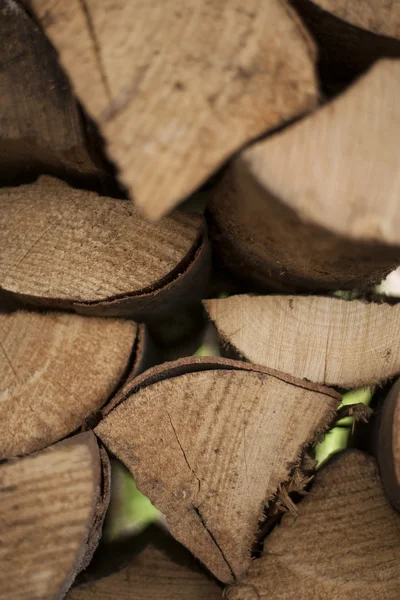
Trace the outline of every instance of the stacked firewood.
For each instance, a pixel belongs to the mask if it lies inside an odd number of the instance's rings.
[[[396,300],[378,294],[376,286],[400,264],[400,3],[377,0],[68,0],[0,0],[0,598],[6,600],[134,600],[214,600],[398,599],[400,583],[400,387],[400,307]],[[133,544],[122,563],[99,576],[94,565],[116,562],[105,554],[102,532],[113,489],[110,459],[124,463],[139,490],[161,512],[164,526],[140,547]],[[351,444],[319,469],[315,447],[333,427],[340,427],[345,419]],[[369,387],[372,408],[342,402],[343,393]],[[197,352],[207,331],[218,338],[220,352]]]

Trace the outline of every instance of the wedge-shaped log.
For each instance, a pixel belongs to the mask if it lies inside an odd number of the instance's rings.
[[[210,2],[206,0],[172,0],[166,5],[164,0],[125,0],[98,2],[91,0],[70,2],[66,11],[62,3],[45,0],[31,0],[31,5],[49,37],[59,52],[61,62],[71,79],[78,97],[98,125],[107,143],[108,154],[118,167],[121,179],[140,207],[153,219],[162,216],[203,182],[237,149],[252,139],[315,106],[317,98],[317,86],[314,71],[314,46],[296,14],[283,0],[252,0],[244,6],[241,0]]]
[[[400,512],[400,378],[392,387],[380,411],[378,422],[377,441],[377,457],[381,476],[385,492],[392,505]]]
[[[328,91],[336,91],[350,82],[353,78],[369,68],[378,59],[384,57],[400,57],[400,6],[398,2],[375,0],[359,0],[352,2],[345,0],[290,0],[302,17],[318,43],[319,49],[319,59],[322,82]]]
[[[400,326],[400,305],[378,304],[355,300],[348,301],[337,298],[317,296],[283,296],[275,295],[259,296],[240,295],[222,299],[214,299],[203,302],[223,341],[228,342],[242,357],[251,362],[279,370],[299,378],[327,385],[334,385],[350,389],[382,382],[400,373],[400,341],[398,333]]]
[[[266,539],[262,558],[253,562],[248,573],[239,585],[228,590],[225,596],[230,600],[309,600],[310,598],[336,600],[351,598],[355,600],[397,599],[400,582],[400,518],[385,499],[374,458],[355,450],[344,453],[315,477],[312,493],[298,504],[298,517],[296,521],[289,515],[283,517],[281,523]]]
[[[110,576],[73,588],[68,594],[65,600],[109,600],[116,597],[120,600],[161,600],[202,600],[206,598],[210,600],[222,600],[222,591],[216,582],[204,571],[200,567],[190,554],[181,552],[177,561],[163,549],[150,544],[142,554],[132,561],[130,565]]]
[[[238,274],[262,289],[273,287],[286,290],[343,289],[367,288],[380,280],[400,262],[400,213],[397,200],[400,193],[398,138],[400,134],[400,103],[396,101],[400,91],[400,61],[386,61],[378,63],[342,95],[305,119],[277,134],[250,147],[235,160],[215,192],[209,207],[220,258]]]
[[[96,154],[95,144],[89,142],[88,130],[64,72],[60,66],[55,51],[42,31],[22,6],[21,2],[13,0],[0,0],[0,58],[1,62],[0,81],[1,98],[0,111],[0,183],[20,183],[21,179],[31,173],[43,172],[52,173],[78,180],[98,177],[102,172],[100,159]]]
[[[127,373],[136,336],[136,324],[126,320],[89,318],[77,315],[55,313],[41,314],[19,311],[9,314],[0,314],[0,419],[2,425],[0,439],[0,459],[34,452],[65,437],[83,425],[85,419],[100,409],[115,391]]]
[[[189,358],[162,365],[146,372],[124,388],[107,410],[108,414],[94,430],[106,445],[131,471],[138,487],[166,517],[170,532],[205,564],[216,577],[226,582],[243,574],[251,562],[250,549],[256,535],[265,504],[272,500],[281,484],[289,479],[293,468],[298,465],[305,449],[332,423],[339,397],[333,390],[304,382],[278,372],[239,362],[214,358]]]
[[[178,211],[154,225],[141,218],[130,202],[103,197],[91,192],[71,188],[58,180],[44,176],[34,184],[0,190],[0,288],[25,303],[54,308],[72,309],[79,313],[97,316],[120,316],[158,323],[180,309],[198,303],[205,292],[209,265],[209,252],[203,216]]]
[[[108,476],[109,462],[103,450],[100,454],[95,436],[90,431],[69,439],[34,455],[0,465],[0,587],[2,600],[24,600],[30,598],[49,600],[61,599],[72,583],[76,574],[87,565],[97,545],[108,500]]]

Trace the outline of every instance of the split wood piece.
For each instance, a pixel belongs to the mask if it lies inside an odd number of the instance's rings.
[[[0,73],[0,184],[20,183],[24,175],[47,172],[74,179],[79,179],[99,177],[103,172],[100,159],[95,153],[95,148],[90,146],[88,131],[66,77],[59,64],[56,52],[38,26],[17,0],[0,0],[0,55],[2,67]]]
[[[73,432],[102,407],[115,391],[127,373],[136,336],[136,324],[126,320],[88,318],[72,314],[47,313],[41,314],[19,311],[9,314],[0,314],[0,420],[2,427],[0,438],[0,459],[34,452],[59,440]]]
[[[315,48],[296,13],[282,0],[250,0],[244,8],[242,0],[211,2],[207,0],[172,0],[166,10],[164,0],[109,0],[100,3],[93,0],[71,1],[66,11],[62,3],[48,0],[31,0],[31,4],[45,31],[59,52],[61,62],[71,79],[78,97],[99,127],[107,143],[108,154],[118,167],[121,179],[137,203],[151,219],[159,218],[192,192],[241,146],[267,131],[316,106],[318,93],[314,69]]]
[[[43,177],[33,184],[0,190],[0,288],[12,294],[25,303],[54,308],[71,309],[82,314],[98,316],[117,316],[133,318],[137,321],[160,322],[176,312],[183,317],[186,313],[180,309],[198,304],[207,288],[210,257],[203,216],[178,211],[154,225],[141,218],[131,202],[99,196],[95,193],[71,188],[61,181],[47,177]]]
[[[210,600],[221,600],[222,592],[219,586],[207,573],[202,570],[194,559],[189,554],[184,556],[184,560],[175,561],[163,551],[156,547],[150,546],[127,567],[120,571],[102,579],[73,588],[67,595],[66,600],[109,600],[114,597],[123,600],[161,600],[202,600],[206,598]]]
[[[384,2],[380,0],[359,0],[353,3],[346,0],[291,0],[292,5],[296,8],[318,43],[319,49],[319,59],[322,82],[328,91],[337,91],[370,67],[378,59],[384,57],[400,57],[400,6],[398,2]]]
[[[298,504],[298,517],[295,521],[289,514],[284,516],[280,524],[265,541],[263,556],[253,562],[247,574],[238,587],[227,589],[226,598],[230,600],[308,600],[312,598],[316,600],[341,600],[348,597],[357,600],[374,600],[379,597],[388,600],[397,600],[400,581],[400,518],[385,499],[374,458],[354,449],[342,454],[332,463],[316,475],[311,493]]]
[[[131,471],[139,490],[165,515],[171,533],[205,564],[218,579],[227,582],[243,574],[251,562],[250,549],[266,504],[274,497],[280,485],[289,479],[295,466],[299,464],[304,451],[333,421],[340,396],[332,390],[302,381],[272,370],[240,362],[209,357],[182,359],[153,368],[127,385],[106,410],[107,415],[94,430],[105,444]]]
[[[394,507],[400,512],[400,378],[392,387],[384,403],[379,416],[379,428],[378,432],[377,457],[382,481],[386,495]]]
[[[387,60],[380,62],[342,95],[307,118],[246,150],[236,159],[216,189],[209,205],[216,248],[222,261],[259,289],[312,290],[369,289],[400,262],[400,213],[397,200],[400,193],[398,138],[400,134],[400,62]]]
[[[400,326],[400,304],[395,305],[370,303],[357,300],[350,301],[322,296],[279,296],[275,295],[259,296],[239,295],[223,299],[205,300],[204,304],[223,341],[228,342],[235,351],[248,361],[279,370],[299,378],[318,383],[351,389],[380,383],[400,373],[400,341],[398,333]]]
[[[11,461],[0,466],[0,587],[2,600],[24,600],[28,598],[46,600],[62,598],[72,583],[77,573],[87,565],[96,547],[103,516],[107,506],[107,494],[102,492],[102,469],[105,468],[107,477],[107,461],[102,463],[95,436],[90,432],[86,432],[51,447],[33,456]]]

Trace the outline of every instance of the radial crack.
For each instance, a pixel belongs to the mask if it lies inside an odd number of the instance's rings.
[[[189,469],[195,477],[198,483],[198,493],[200,492],[201,484],[201,482],[199,478],[191,466],[186,455],[186,454],[180,441],[176,430],[169,412],[167,411],[166,410],[170,423],[171,427],[174,433],[175,437],[183,455],[185,461]]]

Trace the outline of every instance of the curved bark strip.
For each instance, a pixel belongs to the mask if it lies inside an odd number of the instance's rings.
[[[400,214],[398,199],[400,192],[398,138],[400,134],[400,103],[396,101],[400,91],[400,61],[385,60],[378,63],[342,95],[305,119],[242,152],[217,186],[209,206],[216,250],[222,262],[259,289],[297,290],[366,289],[381,281],[400,262]]]
[[[2,424],[0,439],[0,459],[34,452],[67,436],[80,427],[108,401],[126,376],[135,342],[137,327],[134,322],[122,320],[88,318],[72,314],[58,313],[41,314],[18,311],[10,314],[0,314],[0,420]]]
[[[385,2],[381,0],[359,0],[355,2],[346,0],[290,0],[300,15],[318,43],[319,51],[319,67],[323,86],[328,93],[335,93],[347,85],[356,77],[367,70],[376,60],[386,57],[400,57],[400,6],[398,2]]]
[[[31,4],[46,33],[59,52],[61,63],[69,76],[80,100],[99,127],[107,143],[108,154],[118,167],[121,180],[137,203],[151,219],[160,218],[197,188],[239,148],[267,131],[315,107],[318,95],[314,69],[315,52],[313,44],[297,16],[283,0],[249,0],[244,8],[242,0],[211,2],[204,0],[172,0],[166,5],[163,0],[109,0],[100,3],[95,0],[76,0],[69,2],[66,10],[63,1],[31,0]]]
[[[243,575],[251,561],[250,551],[265,504],[272,500],[281,484],[290,478],[294,466],[298,465],[306,448],[332,423],[338,403],[338,396],[327,388],[312,385],[263,368],[234,361],[215,359],[182,359],[150,370],[128,384],[121,394],[124,398],[98,425],[95,432],[112,452],[130,469],[138,487],[165,516],[171,533],[208,567],[217,578],[226,582]]]
[[[0,59],[1,63],[0,76],[1,103],[0,108],[0,184],[19,184],[24,177],[32,177],[38,173],[51,173],[76,181],[86,181],[100,177],[103,171],[100,159],[90,142],[84,121],[67,79],[59,64],[56,52],[38,26],[17,0],[0,0]]]
[[[284,516],[280,524],[265,541],[263,557],[253,562],[247,574],[239,584],[226,590],[225,597],[230,600],[300,600],[319,599],[340,600],[351,597],[355,600],[397,599],[400,580],[400,518],[385,499],[374,458],[355,450],[342,454],[333,462],[316,475],[311,493],[298,504],[298,516],[295,522],[289,514]]]
[[[178,312],[181,319],[197,305],[207,289],[210,255],[203,216],[178,211],[154,225],[139,216],[131,202],[98,196],[92,192],[74,189],[55,179],[43,177],[33,184],[0,190],[0,289],[11,294],[24,304],[75,311],[85,315],[133,318],[137,321],[150,321],[159,327],[170,316]],[[185,321],[180,332],[184,331]]]
[[[92,534],[94,527],[100,530],[103,515],[107,506],[107,496],[102,493],[102,465],[96,438],[90,431],[76,436],[31,456],[0,465],[0,556],[0,587],[3,600],[25,600],[30,597],[45,600],[61,599],[72,583],[77,573],[86,566],[97,544]]]
[[[205,300],[204,304],[222,339],[227,342],[245,359],[253,363],[280,370],[293,376],[317,383],[350,389],[382,383],[400,373],[400,341],[398,333],[400,326],[400,304],[394,305],[369,303],[356,300],[348,301],[336,298],[319,296],[281,296],[275,295],[259,296],[240,295],[222,299]]]
[[[123,600],[179,600],[221,600],[222,591],[216,582],[204,571],[200,567],[189,553],[185,553],[183,557],[176,561],[163,550],[151,545],[146,548],[143,553],[132,561],[130,565],[122,570],[102,579],[72,588],[66,597],[66,600],[109,600],[114,597]]]
[[[391,389],[383,405],[379,420],[379,429],[377,437],[378,441],[377,450],[377,457],[382,481],[386,495],[396,510],[400,512],[400,380],[398,380]]]

